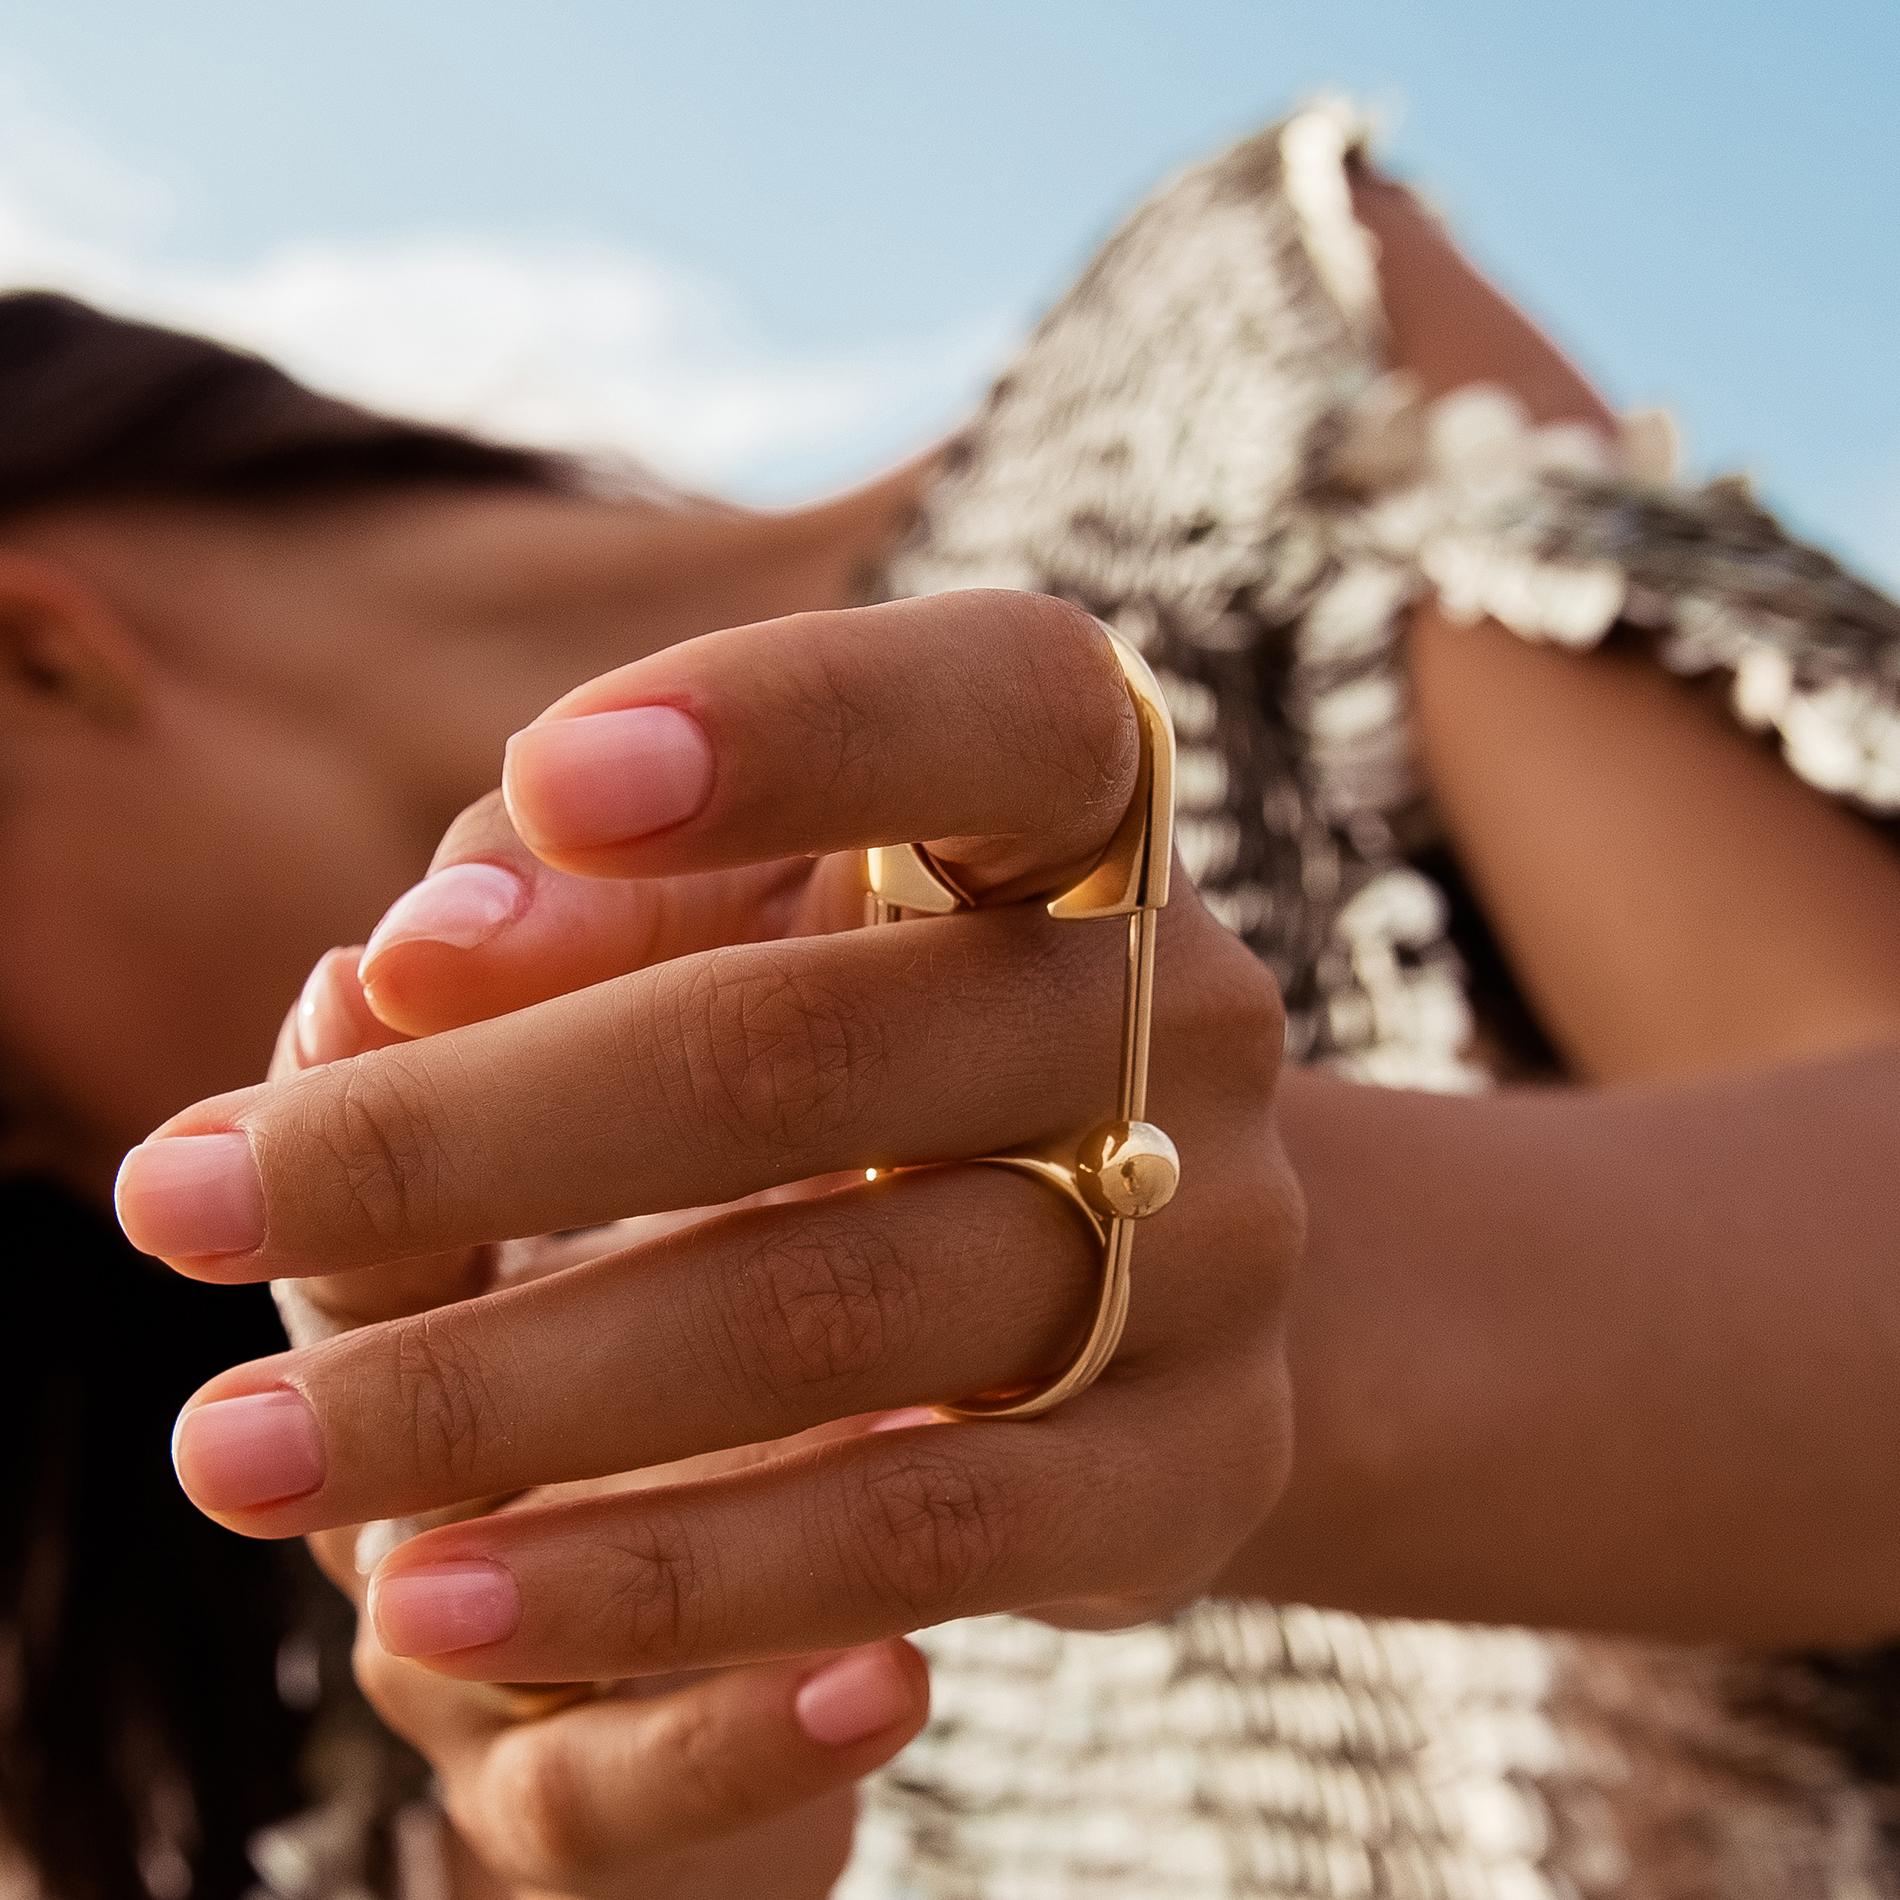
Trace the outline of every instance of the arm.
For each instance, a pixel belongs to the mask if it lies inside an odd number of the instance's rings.
[[[1439,1098],[1357,1086],[1309,1073],[1285,1078],[1282,1123],[1309,1199],[1309,1249],[1291,1324],[1297,1427],[1294,1479],[1285,1501],[1228,1579],[1241,1590],[1375,1611],[1792,1644],[1863,1641],[1900,1626],[1900,1408],[1893,1402],[1900,1359],[1900,1044],[1813,1064],[1685,1084]]]
[[[1459,859],[1546,1027],[1582,1078],[1625,1086],[1450,1100],[1357,1088],[1313,1075],[1289,1078],[1283,1109],[1290,1150],[1308,1188],[1312,1243],[1291,1326],[1300,1436],[1290,1497],[1229,1580],[1266,1593],[1377,1609],[1782,1642],[1857,1640],[1900,1628],[1900,1420],[1894,1405],[1900,1262],[1900,866],[1871,830],[1809,790],[1693,692],[1635,657],[1565,653],[1425,611],[1412,631],[1413,682],[1425,765]],[[1360,210],[1380,238],[1395,353],[1433,392],[1477,376],[1510,383],[1538,416],[1608,421],[1590,390],[1396,189],[1366,181]]]
[[[1900,1031],[1900,857],[1868,826],[1793,776],[1767,747],[1741,734],[1707,696],[1634,653],[1581,653],[1526,641],[1496,624],[1465,625],[1428,607],[1415,616],[1408,651],[1416,724],[1426,776],[1456,855],[1544,1028],[1579,1076],[1595,1081],[1674,1076],[1847,1049]],[[1509,387],[1536,420],[1614,425],[1608,408],[1549,342],[1467,262],[1406,191],[1361,177],[1355,203],[1379,245],[1393,359],[1433,396],[1477,379]]]

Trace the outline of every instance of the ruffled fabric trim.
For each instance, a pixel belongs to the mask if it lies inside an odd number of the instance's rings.
[[[1535,426],[1510,393],[1471,386],[1426,405],[1402,375],[1376,381],[1340,420],[1311,492],[1332,560],[1300,619],[1287,689],[1314,796],[1337,833],[1351,841],[1361,879],[1338,906],[1322,971],[1325,1017],[1307,1031],[1345,1073],[1382,1084],[1456,1090],[1486,1086],[1465,971],[1450,943],[1446,895],[1411,862],[1436,836],[1408,717],[1401,636],[1406,609],[1428,596],[1461,621],[1494,620],[1525,638],[1588,650],[1620,628],[1647,640],[1660,663],[1681,677],[1719,679],[1739,724],[1774,737],[1790,769],[1812,785],[1881,818],[1900,814],[1900,608],[1820,551],[1793,539],[1732,480],[1680,488],[1658,478],[1675,452],[1671,435],[1647,418],[1614,442],[1584,426]]]
[[[1479,1055],[1467,973],[1451,944],[1447,894],[1415,864],[1437,829],[1416,758],[1400,642],[1408,609],[1428,597],[1461,621],[1495,620],[1525,638],[1590,649],[1619,629],[1646,639],[1659,662],[1681,677],[1718,679],[1741,726],[1774,736],[1789,767],[1810,784],[1878,816],[1900,815],[1900,608],[1820,551],[1793,538],[1734,480],[1681,485],[1675,424],[1660,411],[1630,416],[1615,440],[1586,425],[1536,425],[1508,391],[1473,385],[1427,403],[1407,376],[1380,369],[1385,339],[1375,243],[1352,212],[1349,160],[1371,149],[1372,122],[1346,101],[1325,97],[1305,107],[1277,133],[1283,187],[1316,298],[1343,322],[1358,376],[1334,381],[1335,405],[1308,436],[1305,480],[1290,512],[1323,555],[1293,623],[1285,708],[1300,737],[1306,787],[1337,844],[1338,892],[1319,960],[1316,1014],[1291,1021],[1295,1046],[1369,1082],[1443,1089],[1481,1088],[1493,1079]]]
[[[1774,734],[1791,769],[1818,788],[1881,815],[1900,813],[1900,608],[1823,552],[1790,536],[1736,481],[1677,488],[1645,477],[1642,446],[1608,442],[1588,428],[1533,425],[1512,395],[1483,385],[1455,391],[1427,407],[1411,403],[1402,387],[1381,389],[1368,417],[1387,478],[1338,524],[1349,562],[1366,561],[1435,596],[1446,612],[1462,620],[1494,619],[1525,637],[1588,649],[1620,626],[1648,637],[1660,661],[1679,676],[1722,676],[1734,714],[1747,728]],[[1348,485],[1370,454],[1348,433],[1336,474]]]

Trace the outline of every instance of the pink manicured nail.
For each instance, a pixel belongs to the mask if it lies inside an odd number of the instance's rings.
[[[247,1136],[237,1131],[210,1135],[158,1137],[133,1148],[122,1162],[114,1192],[120,1224],[133,1245],[150,1254],[173,1258],[236,1254],[254,1251],[265,1238],[265,1209],[261,1183]]]
[[[359,1020],[349,1007],[342,990],[342,984],[356,984],[355,959],[348,951],[332,950],[317,962],[307,979],[296,1008],[295,1035],[299,1061],[306,1067],[318,1066],[362,1053],[363,1043]]]
[[[475,1561],[434,1564],[371,1578],[368,1607],[383,1646],[395,1655],[418,1657],[435,1655],[491,1644],[512,1635],[522,1614],[518,1587],[512,1575],[499,1564]]]
[[[460,949],[474,948],[494,936],[524,908],[527,892],[523,881],[513,873],[496,865],[474,862],[450,866],[425,878],[393,903],[370,936],[359,966],[365,971],[384,952],[398,944],[426,941]]]
[[[632,840],[693,817],[712,791],[713,753],[701,726],[687,714],[671,706],[648,706],[554,720],[518,732],[508,742],[505,778],[509,808],[530,842],[560,848],[584,848]]]
[[[234,1511],[304,1496],[323,1484],[325,1461],[320,1428],[308,1402],[287,1387],[197,1406],[180,1417],[173,1439],[173,1461],[181,1483],[195,1504],[208,1512]]]
[[[894,1727],[910,1711],[911,1692],[892,1654],[882,1649],[855,1651],[828,1664],[800,1685],[793,1703],[798,1724],[813,1741],[832,1747],[848,1746]]]

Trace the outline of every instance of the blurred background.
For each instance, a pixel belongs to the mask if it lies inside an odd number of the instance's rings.
[[[70,0],[0,9],[0,281],[50,283],[264,348],[310,379],[375,402],[559,442],[631,448],[669,471],[755,498],[787,497],[858,474],[954,422],[1007,348],[1125,206],[1154,178],[1322,87],[1345,88],[1383,110],[1390,162],[1424,182],[1492,272],[1548,322],[1621,404],[1673,404],[1698,468],[1759,465],[1799,524],[1900,582],[1900,248],[1892,240],[1900,160],[1900,8],[1891,0],[1605,0],[1600,4],[1378,0],[1327,8],[1238,0],[707,1],[659,6],[619,0],[169,0]]]

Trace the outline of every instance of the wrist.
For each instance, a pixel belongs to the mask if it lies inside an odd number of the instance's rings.
[[[1283,1138],[1306,1195],[1308,1240],[1289,1304],[1287,1349],[1293,1393],[1294,1448],[1292,1476],[1280,1502],[1225,1567],[1216,1587],[1224,1594],[1370,1608],[1406,1598],[1405,1552],[1415,1542],[1405,1523],[1452,1458],[1449,1437],[1472,1429],[1467,1389],[1447,1415],[1445,1400],[1456,1343],[1429,1302],[1394,1296],[1408,1284],[1407,1214],[1374,1191],[1373,1153],[1404,1135],[1390,1114],[1403,1098],[1339,1081],[1319,1071],[1288,1068],[1282,1078],[1278,1109]]]

